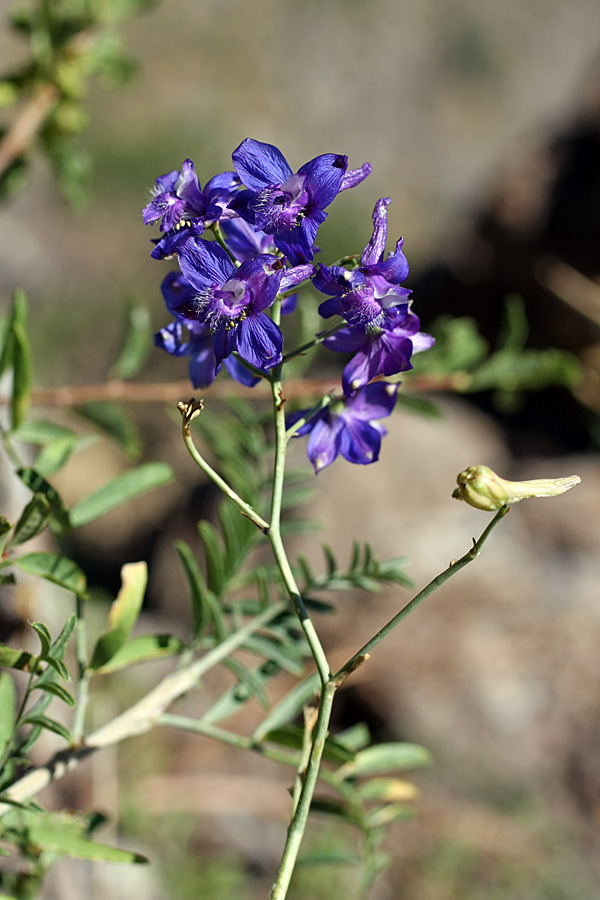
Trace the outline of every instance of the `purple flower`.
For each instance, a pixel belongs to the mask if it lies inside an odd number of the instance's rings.
[[[152,200],[143,210],[143,224],[152,224],[161,219],[160,230],[166,233],[158,242],[152,253],[153,258],[162,258],[171,256],[188,236],[183,228],[192,228],[192,235],[199,235],[213,222],[225,217],[230,217],[234,214],[226,208],[240,185],[239,180],[234,172],[226,172],[213,177],[202,191],[192,161],[188,159],[183,162],[181,172],[175,170],[157,179]]]
[[[365,164],[360,169],[347,172],[347,156],[326,153],[304,164],[295,175],[282,153],[274,146],[247,138],[243,141],[232,155],[235,169],[246,190],[236,196],[230,206],[257,229],[273,236],[275,245],[284,253],[293,265],[312,261],[317,230],[327,216],[325,210],[340,191],[360,183],[371,171],[370,164]]]
[[[212,341],[212,337],[207,326],[197,322],[179,318],[154,335],[154,345],[174,356],[190,356],[189,375],[194,388],[205,388],[211,385],[221,367],[216,365]],[[253,386],[260,380],[232,355],[223,362],[232,378],[249,387]]]
[[[344,394],[350,395],[359,388],[363,387],[378,375],[390,376],[412,369],[411,355],[428,349],[434,344],[434,337],[419,331],[420,324],[418,317],[403,305],[393,307],[385,311],[379,318],[380,324],[376,326],[372,323],[344,328],[325,340],[324,345],[329,349],[345,353],[355,354],[344,369],[342,380]]]
[[[386,429],[376,421],[390,415],[396,403],[397,385],[391,385],[384,382],[377,382],[356,392],[350,397],[334,398],[330,404],[311,416],[309,411],[305,410],[292,415],[288,421],[288,427],[308,415],[308,421],[300,427],[295,436],[309,435],[307,453],[316,473],[333,462],[339,454],[352,463],[364,465],[374,462],[379,458],[381,439],[386,433]]]
[[[280,329],[264,311],[274,302],[284,274],[282,259],[269,254],[261,254],[244,262],[237,268],[228,255],[218,244],[195,237],[185,242],[178,251],[178,259],[184,278],[193,291],[191,299],[186,293],[173,312],[207,325],[212,335],[217,366],[234,351],[256,368],[263,370],[271,368],[279,363],[282,357],[283,338]]]
[[[400,306],[408,309],[408,298],[411,291],[399,286],[408,276],[409,269],[407,260],[402,250],[403,238],[397,242],[395,251],[384,260],[388,232],[387,207],[391,198],[382,198],[376,204],[373,214],[373,234],[362,254],[359,268],[353,271],[337,266],[320,266],[313,281],[314,286],[323,293],[330,295],[331,299],[324,301],[319,308],[320,315],[326,318],[336,315],[342,316],[351,325],[370,323],[377,325],[384,322],[386,310]]]

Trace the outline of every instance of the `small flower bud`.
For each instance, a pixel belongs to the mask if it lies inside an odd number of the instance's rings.
[[[495,511],[506,505],[511,505],[523,499],[538,497],[549,497],[559,495],[582,481],[577,475],[553,479],[538,479],[514,482],[503,479],[487,466],[479,465],[468,467],[456,477],[458,486],[452,493],[453,498],[463,500],[473,507],[487,511]]]

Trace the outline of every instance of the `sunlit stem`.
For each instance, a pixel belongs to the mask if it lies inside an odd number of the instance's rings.
[[[325,340],[336,333],[342,328],[347,326],[346,322],[342,320],[331,328],[321,333],[306,343],[298,347],[293,349],[288,353],[284,355],[283,360],[284,364],[290,360],[309,351],[316,346],[320,345]]]
[[[203,402],[192,399],[187,403],[179,403],[178,408],[182,416],[182,434],[185,445],[191,457],[198,466],[228,498],[236,504],[243,514],[256,524],[265,534],[269,532],[269,524],[254,509],[241,498],[219,474],[210,466],[196,448],[190,433],[190,423],[203,408]]]
[[[89,676],[86,671],[87,667],[87,639],[85,615],[85,600],[78,596],[76,600],[76,612],[77,620],[75,628],[75,643],[78,675],[77,699],[72,730],[72,734],[75,744],[80,741],[84,733],[85,722],[89,693]]]
[[[476,558],[493,529],[509,511],[509,507],[505,506],[499,510],[483,532],[478,540],[474,542],[470,550],[458,560],[454,561],[441,573],[437,576],[424,588],[359,650],[343,665],[333,677],[337,680],[343,679],[361,664],[368,659],[371,651],[402,621],[428,597],[438,588]]]
[[[337,683],[331,679],[324,687],[320,698],[317,722],[312,737],[312,747],[305,773],[302,791],[288,830],[286,842],[278,875],[271,894],[271,900],[285,900],[306,826],[311,804],[319,774],[320,766],[328,730]]]

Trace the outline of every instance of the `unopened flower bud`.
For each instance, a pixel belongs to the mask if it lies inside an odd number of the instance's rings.
[[[549,497],[559,495],[582,481],[577,475],[553,479],[538,479],[514,482],[503,479],[487,466],[478,465],[468,467],[456,477],[458,486],[452,493],[453,498],[463,500],[473,507],[487,511],[495,511],[506,505],[511,505],[523,499],[538,497]]]

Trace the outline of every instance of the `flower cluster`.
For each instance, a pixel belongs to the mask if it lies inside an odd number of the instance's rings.
[[[350,170],[346,155],[322,154],[294,171],[275,146],[246,138],[232,154],[234,170],[217,175],[201,187],[192,161],[157,179],[152,198],[142,212],[145,224],[160,223],[161,237],[154,242],[153,258],[177,260],[179,271],[170,272],[163,281],[162,294],[173,321],[155,335],[155,344],[174,356],[190,356],[190,378],[195,388],[209,386],[223,365],[232,377],[250,387],[263,378],[279,378],[284,342],[278,317],[295,309],[299,287],[307,282],[327,297],[318,308],[322,318],[341,317],[339,324],[314,337],[328,349],[352,355],[343,372],[342,395],[290,417],[289,426],[294,435],[310,434],[307,452],[316,472],[328,465],[340,454],[353,463],[366,464],[377,460],[384,428],[376,421],[392,413],[398,387],[380,380],[411,368],[411,354],[430,348],[434,339],[419,331],[419,320],[411,310],[410,291],[402,286],[409,272],[401,238],[386,259],[388,198],[379,199],[373,213],[373,233],[359,260],[350,256],[345,265],[314,265],[318,227],[327,219],[327,209],[341,191],[359,185],[372,171],[368,163]]]

